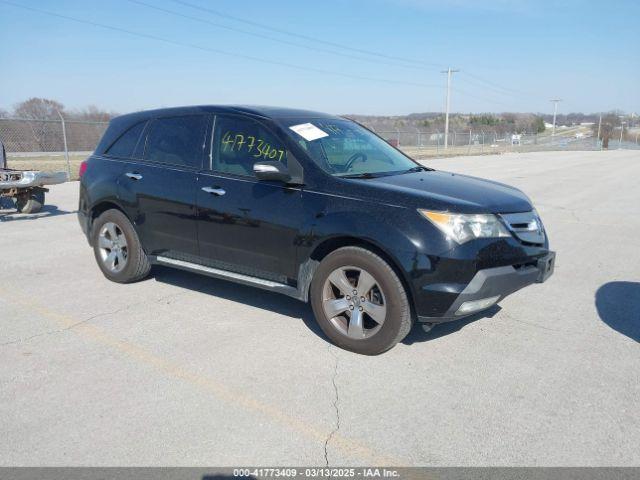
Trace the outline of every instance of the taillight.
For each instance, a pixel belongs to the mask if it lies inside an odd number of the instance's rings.
[[[86,171],[88,165],[86,160],[81,162],[79,169],[79,177],[82,178],[82,177]]]

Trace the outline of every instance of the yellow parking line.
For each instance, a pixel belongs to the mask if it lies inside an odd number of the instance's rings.
[[[130,342],[125,341],[111,335],[94,325],[81,322],[69,316],[54,311],[20,295],[0,289],[4,301],[17,304],[55,322],[63,329],[71,329],[75,332],[101,344],[108,346],[142,363],[149,365],[170,376],[206,390],[225,402],[263,415],[273,421],[316,441],[324,442],[331,431],[324,428],[318,428],[278,408],[259,401],[246,394],[234,391],[215,379],[189,371],[178,365]],[[346,438],[336,432],[331,438],[331,444],[342,452],[346,451],[357,456],[360,463],[378,465],[399,466],[403,464],[400,460],[376,453],[372,448],[358,441]]]

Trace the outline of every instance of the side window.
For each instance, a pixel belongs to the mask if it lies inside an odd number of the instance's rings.
[[[220,172],[244,176],[254,176],[253,169],[254,163],[267,160],[280,161],[286,164],[286,149],[283,143],[273,134],[261,124],[249,118],[218,115],[216,119],[213,146],[213,170]]]
[[[128,158],[132,156],[135,147],[144,128],[145,122],[141,122],[131,127],[114,142],[105,153],[111,156]]]
[[[157,163],[201,168],[204,148],[206,141],[207,117],[203,115],[192,115],[176,117],[160,118],[153,121],[147,138],[145,152],[145,159]]]

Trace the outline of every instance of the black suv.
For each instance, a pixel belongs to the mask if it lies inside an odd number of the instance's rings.
[[[79,220],[106,278],[124,283],[146,278],[153,264],[165,265],[290,295],[302,301],[310,301],[318,322],[328,337],[342,348],[365,354],[385,352],[406,336],[415,320],[429,325],[459,318],[486,309],[526,285],[546,280],[553,271],[554,259],[543,226],[528,197],[513,187],[472,177],[437,171],[420,165],[364,127],[347,119],[315,112],[267,107],[203,106],[164,109],[130,114],[113,119],[92,156],[81,165]]]

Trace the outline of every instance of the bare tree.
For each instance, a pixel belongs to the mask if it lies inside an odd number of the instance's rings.
[[[619,116],[614,112],[610,112],[603,116],[600,126],[600,137],[602,141],[602,146],[604,149],[608,149],[610,139],[613,135],[615,130],[621,125]],[[598,121],[592,127],[595,135],[597,135],[598,129]]]
[[[30,119],[47,120],[51,120],[58,119],[58,112],[64,112],[64,106],[58,101],[42,98],[33,97],[25,101],[16,104],[14,108],[14,114],[18,117]]]
[[[21,118],[29,119],[29,126],[39,151],[57,151],[62,149],[62,134],[61,125],[56,122],[60,119],[58,112],[62,113],[65,107],[59,102],[48,99],[33,97],[14,106],[14,115]]]
[[[103,122],[107,122],[117,115],[116,113],[107,111],[100,108],[94,105],[91,105],[78,111],[74,111],[71,115],[72,118],[76,120],[90,121]]]

